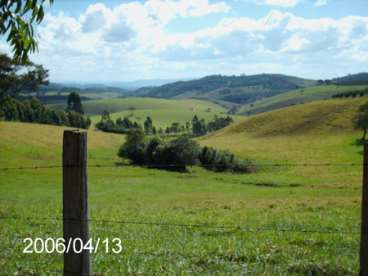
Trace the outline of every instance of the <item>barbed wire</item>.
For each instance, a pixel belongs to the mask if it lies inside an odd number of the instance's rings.
[[[283,232],[304,233],[327,234],[340,234],[355,235],[362,233],[359,231],[345,231],[333,229],[295,229],[291,228],[269,227],[257,227],[237,225],[221,225],[199,224],[172,223],[168,222],[156,222],[121,220],[95,219],[94,218],[85,220],[81,219],[66,218],[48,217],[11,217],[1,216],[0,220],[16,220],[57,221],[82,221],[95,222],[107,224],[141,225],[151,226],[170,227],[192,229],[200,229],[223,230],[227,230],[250,233],[265,232]]]
[[[276,163],[254,164],[248,166],[256,168],[267,167],[350,167],[363,167],[368,166],[368,164],[350,163],[295,163],[293,164]],[[195,165],[167,164],[148,164],[140,166],[141,165],[123,164],[116,164],[112,165],[100,164],[92,164],[86,166],[89,168],[111,168],[128,167],[151,168],[151,169],[158,168],[182,168],[183,166],[192,167],[197,166]],[[31,170],[48,169],[67,168],[80,167],[76,165],[70,165],[66,166],[60,165],[31,165],[29,166],[7,167],[0,167],[0,171],[15,170]],[[221,169],[224,168],[229,168],[225,165],[210,165],[202,164],[198,167]]]

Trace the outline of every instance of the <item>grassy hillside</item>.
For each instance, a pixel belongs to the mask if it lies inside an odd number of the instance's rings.
[[[119,254],[106,253],[101,250],[91,256],[93,271],[105,275],[156,274],[238,275],[245,272],[254,275],[356,275],[358,266],[360,208],[362,167],[346,165],[361,162],[361,147],[354,144],[360,133],[353,130],[350,120],[359,104],[359,100],[335,100],[296,106],[247,118],[235,125],[199,140],[203,144],[232,150],[242,157],[250,157],[260,164],[279,162],[292,165],[276,166],[260,166],[256,173],[243,175],[210,172],[194,167],[187,173],[179,173],[133,167],[120,167],[115,165],[117,159],[115,155],[124,136],[89,131],[89,165],[90,232],[92,237],[109,238],[118,237],[123,240],[124,251]],[[37,275],[62,270],[62,256],[58,254],[23,254],[24,245],[21,241],[26,237],[62,237],[62,223],[59,219],[41,220],[37,218],[60,218],[62,202],[61,168],[46,169],[0,170],[0,217],[18,217],[4,221],[0,225],[0,274],[8,275],[19,274]],[[0,122],[0,168],[37,164],[51,165],[61,163],[62,128],[42,125]],[[167,225],[124,224],[109,223],[106,221],[157,222]],[[205,225],[201,227],[167,226],[168,223],[179,225]],[[337,166],[320,166],[319,163],[333,163]],[[208,228],[217,225],[231,228]],[[296,166],[305,163],[310,166]]]
[[[214,115],[225,116],[227,111],[224,107],[211,102],[191,99],[173,100],[150,98],[125,98],[123,99],[114,99],[94,101],[90,101],[85,103],[86,112],[90,114],[100,114],[104,110],[112,111],[111,118],[115,120],[120,117],[128,116],[131,120],[136,121],[142,125],[147,116],[150,116],[153,120],[155,126],[162,127],[170,126],[174,122],[178,122],[184,124],[192,119],[194,115],[204,118],[208,121],[213,119]],[[99,121],[101,117],[100,115],[96,115],[91,117],[93,124]],[[236,121],[242,116],[233,116]]]
[[[162,99],[143,97],[130,97],[126,98],[117,98],[89,101],[83,104],[86,114],[91,115],[100,115],[105,109],[111,113],[126,111],[143,110],[151,110],[174,109],[191,110],[193,111],[198,110],[204,110],[209,108],[216,112],[223,112],[226,110],[218,105],[210,102],[197,100],[174,100]]]
[[[337,85],[324,85],[302,89],[295,90],[281,94],[276,96],[265,98],[261,100],[242,106],[238,111],[239,114],[245,114],[250,115],[272,110],[293,105],[305,103],[313,101],[325,99],[329,99],[336,94],[345,92],[358,90],[362,90],[368,87],[368,85],[349,85],[345,86]]]
[[[217,75],[209,76],[199,79],[187,81],[183,81],[172,83],[157,87],[143,88],[136,91],[135,94],[153,97],[168,98],[199,98],[213,100],[218,100],[235,103],[242,103],[251,102],[261,98],[276,95],[291,90],[299,88],[303,88],[315,85],[316,81],[289,76],[274,74],[258,74],[260,75],[240,76],[227,76]]]
[[[285,108],[252,116],[239,123],[235,124],[201,139],[201,143],[229,149],[241,155],[260,160],[268,161],[276,159],[281,162],[294,162],[301,163],[305,162],[336,163],[343,162],[360,161],[359,149],[355,144],[354,138],[360,137],[360,133],[355,130],[352,122],[356,115],[359,107],[362,103],[362,99],[350,99],[346,100],[326,100]]]
[[[0,159],[1,166],[8,166],[51,165],[60,164],[60,160],[62,147],[61,143],[63,134],[63,130],[68,129],[62,127],[47,125],[42,125],[29,123],[5,122],[0,122],[0,146],[1,150]],[[97,157],[102,158],[114,159],[116,154],[117,149],[124,141],[124,136],[120,135],[93,131],[88,131],[88,136],[89,158],[93,160]]]

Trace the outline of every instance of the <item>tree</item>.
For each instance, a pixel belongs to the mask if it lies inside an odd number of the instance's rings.
[[[44,69],[42,65],[38,65],[33,63],[29,61],[21,64],[12,59],[5,54],[0,54],[0,97],[8,96],[16,96],[16,94],[23,91],[27,93],[36,91],[40,85],[46,85],[49,83],[48,78],[49,77],[48,70]]]
[[[76,112],[80,114],[82,114],[84,113],[82,105],[81,99],[78,93],[74,92],[73,92],[69,94],[67,100],[67,111],[72,111]]]
[[[110,115],[109,111],[105,110],[104,110],[101,115],[101,120],[110,120]]]
[[[208,131],[214,131],[218,130],[227,126],[233,122],[233,120],[230,116],[224,117],[218,117],[216,114],[214,117],[214,120],[208,123],[207,128]]]
[[[187,133],[190,133],[191,131],[190,122],[187,121],[185,127]]]
[[[241,160],[236,158],[235,155],[227,151],[217,150],[211,147],[204,146],[199,155],[199,160],[201,164],[205,169],[219,172],[222,171],[245,172],[250,172],[254,171],[254,167],[249,160]]]
[[[53,0],[0,0],[0,34],[7,36],[7,41],[11,47],[14,55],[14,59],[23,63],[28,61],[28,54],[37,51],[37,43],[34,32],[33,25],[34,23],[40,24],[44,17],[44,10],[43,5],[47,2],[52,5]]]
[[[192,120],[192,131],[194,136],[200,136],[206,134],[206,127],[204,119],[199,120],[197,116],[195,115]]]
[[[101,115],[101,120],[95,125],[97,129],[104,131],[111,132],[115,132],[116,127],[114,122],[110,117],[110,113],[106,110],[104,110]]]
[[[160,160],[161,158],[160,154],[162,150],[161,150],[164,146],[164,142],[159,138],[157,137],[153,137],[148,143],[145,152],[145,163],[152,167],[156,167],[154,166],[160,164],[162,160]]]
[[[366,140],[367,133],[368,129],[368,102],[359,107],[359,111],[356,122],[356,124],[355,124],[358,129],[362,129],[363,131],[362,141],[365,142]]]
[[[198,157],[200,150],[199,144],[195,141],[186,136],[180,136],[180,137],[170,141],[169,144],[164,147],[158,152],[159,160],[162,166],[160,166],[169,170],[177,170],[181,171],[185,170],[187,165],[194,165],[197,163]]]
[[[127,158],[131,160],[133,164],[142,165],[144,164],[146,159],[145,156],[146,145],[145,144],[145,135],[142,129],[138,128],[137,129],[133,129],[129,130],[126,141],[120,148],[118,154],[119,157],[123,158]]]
[[[148,135],[153,134],[153,124],[152,119],[148,116],[145,121],[144,124],[144,129],[146,134]]]

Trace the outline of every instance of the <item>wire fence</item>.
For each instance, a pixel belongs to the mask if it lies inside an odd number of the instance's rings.
[[[164,222],[131,221],[125,220],[92,219],[89,219],[88,222],[94,222],[133,225],[144,225],[168,227],[176,227],[192,229],[200,228],[229,230],[243,232],[284,232],[307,233],[334,234],[347,234],[356,235],[362,233],[359,231],[345,231],[330,229],[320,230],[322,229],[293,229],[281,228],[259,227],[253,227],[241,225],[219,225],[197,224],[183,224]],[[337,167],[346,166],[359,167],[368,166],[368,164],[356,163],[350,163],[271,163],[256,164],[256,166],[269,167],[267,166],[278,167],[294,167],[298,166],[307,167]],[[86,166],[89,168],[108,168],[131,167],[157,168],[176,167],[180,165],[174,164],[153,164],[142,166],[127,164],[116,163],[111,165],[101,164],[93,164]],[[25,170],[59,169],[77,167],[72,165],[65,166],[59,165],[36,165],[28,166],[6,167],[0,167],[0,171]],[[66,219],[54,217],[34,217],[0,216],[0,220],[12,220],[55,221],[65,221]],[[256,185],[263,186],[265,183],[254,181],[243,182],[242,184]],[[221,169],[221,164],[216,166]],[[117,161],[113,159],[109,159],[109,161]],[[206,167],[205,165],[201,165],[202,167]],[[212,168],[215,166],[211,165]]]
[[[12,220],[35,221],[78,221],[99,222],[97,223],[110,224],[137,225],[153,226],[168,227],[183,228],[192,230],[197,229],[224,230],[240,232],[252,233],[263,232],[280,232],[303,233],[328,234],[335,234],[358,235],[362,233],[359,231],[350,231],[334,229],[303,229],[272,227],[258,227],[242,225],[220,225],[198,224],[185,224],[181,223],[159,222],[153,221],[149,222],[145,221],[119,220],[97,219],[94,218],[86,220],[65,218],[49,217],[27,217],[5,216],[1,216],[0,220]]]
[[[363,167],[368,166],[368,164],[356,163],[262,163],[260,164],[254,164],[254,167],[258,168],[267,167]],[[182,167],[182,164],[146,164],[142,166],[138,165],[119,163],[114,160],[110,160],[117,162],[114,164],[90,164],[86,166],[89,168],[109,168],[130,167],[153,168],[175,168]],[[15,170],[32,170],[47,169],[68,168],[79,167],[71,165],[65,166],[59,165],[37,165],[9,167],[0,167],[0,171]],[[200,167],[209,168],[214,168],[221,169],[228,167],[224,165],[211,165],[201,164]],[[186,165],[189,167],[192,167],[196,165]]]

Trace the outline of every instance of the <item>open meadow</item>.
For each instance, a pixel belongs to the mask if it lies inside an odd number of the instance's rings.
[[[272,97],[268,97],[248,104],[243,105],[238,111],[239,114],[255,114],[289,106],[306,103],[319,100],[329,99],[333,96],[340,93],[344,93],[354,91],[362,91],[368,87],[367,85],[335,85],[331,84],[329,85],[325,85],[317,86],[295,90],[280,94]]]
[[[149,116],[151,117],[155,126],[165,128],[175,122],[182,124],[184,124],[192,119],[195,114],[200,118],[204,118],[207,122],[214,119],[215,114],[222,117],[227,116],[227,109],[222,106],[205,100],[185,99],[171,99],[145,98],[127,97],[129,98],[103,99],[104,100],[89,101],[84,104],[86,113],[92,115],[91,119],[93,123],[97,123],[101,119],[101,115],[104,110],[111,112],[111,119],[115,120],[118,118],[122,118],[127,117],[131,120],[143,125],[144,120]],[[243,116],[232,116],[235,121],[237,121],[243,118]]]
[[[242,158],[249,158],[257,164],[257,172],[249,174],[238,174],[210,172],[198,167],[191,167],[187,173],[172,172],[121,165],[121,161],[116,155],[119,147],[124,141],[124,136],[88,130],[89,163],[90,237],[117,237],[123,240],[123,251],[119,254],[99,252],[92,254],[92,271],[105,275],[133,274],[146,275],[176,274],[189,275],[238,275],[244,273],[274,275],[355,275],[358,269],[362,157],[362,147],[355,142],[362,134],[353,129],[351,122],[362,99],[322,101],[283,109],[245,118],[222,130],[199,139],[201,144],[230,150]],[[23,254],[25,237],[62,237],[62,176],[61,163],[62,127],[12,122],[0,122],[0,265],[2,274],[49,275],[62,270],[62,254]]]

